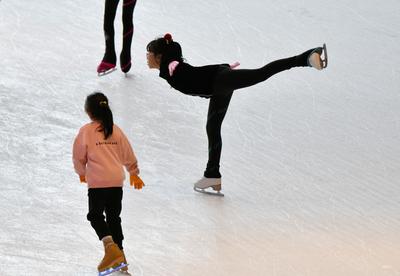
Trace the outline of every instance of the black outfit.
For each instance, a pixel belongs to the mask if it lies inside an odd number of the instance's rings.
[[[104,56],[103,61],[114,64],[116,64],[116,58],[114,38],[114,21],[116,13],[119,0],[105,0],[105,5],[103,27],[104,28],[105,42],[106,47]],[[125,66],[130,63],[131,57],[131,46],[132,38],[134,30],[133,21],[133,14],[136,2],[136,0],[124,0],[123,3],[122,17],[123,27],[123,47],[120,56],[120,60],[121,66]]]
[[[209,155],[207,167],[204,173],[204,177],[215,178],[220,178],[219,166],[222,146],[221,131],[221,126],[229,105],[234,90],[254,85],[267,79],[277,73],[296,67],[303,67],[308,66],[308,58],[314,49],[311,49],[300,55],[274,61],[258,69],[231,69],[228,64],[209,65],[200,67],[195,67],[183,62],[179,63],[171,77],[169,74],[168,65],[170,61],[162,62],[160,66],[160,77],[164,78],[172,87],[185,94],[196,96],[205,97],[210,99],[206,129],[207,130]]]
[[[124,238],[122,231],[120,214],[122,209],[122,202],[123,192],[122,187],[113,187],[111,188],[90,188],[88,191],[89,207],[89,211],[87,215],[87,218],[96,232],[100,240],[106,236],[111,235],[114,242],[118,245],[121,250],[123,249],[122,242]],[[103,216],[105,212],[106,217]]]

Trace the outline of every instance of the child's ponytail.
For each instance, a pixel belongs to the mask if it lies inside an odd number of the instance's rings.
[[[100,131],[103,131],[105,140],[106,139],[111,136],[113,132],[113,117],[111,109],[110,109],[107,97],[101,92],[95,92],[89,95],[88,94],[85,104],[85,109],[89,116],[94,120],[98,121],[101,125]]]

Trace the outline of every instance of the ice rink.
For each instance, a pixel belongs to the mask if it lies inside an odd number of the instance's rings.
[[[138,1],[134,15],[135,31],[132,44],[133,66],[126,78],[119,70],[103,77],[97,77],[96,68],[104,52],[103,23],[104,1],[0,0],[0,170],[0,275],[95,275],[103,253],[102,245],[87,219],[87,187],[81,184],[73,169],[71,155],[73,141],[80,127],[90,121],[83,109],[85,97],[94,90],[102,90],[109,98],[115,121],[126,133],[136,153],[146,186],[139,192],[125,183],[122,218],[125,250],[132,275],[139,276],[384,276],[400,275],[400,2],[393,0],[318,1],[228,0],[211,1],[175,0]],[[326,42],[330,65],[322,72],[309,68],[296,68],[282,73],[256,86],[236,91],[223,125],[222,178],[224,197],[214,197],[193,192],[193,183],[202,176],[207,160],[207,141],[205,129],[208,100],[184,95],[173,89],[146,65],[146,44],[167,31],[182,45],[184,58],[193,65],[241,62],[241,68],[256,68],[276,59],[295,55]],[[122,47],[121,2],[115,23],[117,55]]]

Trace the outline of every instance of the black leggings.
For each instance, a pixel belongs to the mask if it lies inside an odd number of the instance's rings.
[[[209,154],[207,167],[204,173],[204,177],[219,178],[221,177],[219,170],[222,145],[221,130],[221,126],[228,108],[232,95],[235,90],[254,85],[267,79],[277,73],[296,67],[302,67],[309,66],[307,61],[310,54],[314,49],[311,49],[300,55],[274,61],[258,69],[232,69],[228,66],[222,65],[215,78],[214,87],[214,95],[210,98],[206,128],[208,139],[208,146]]]
[[[105,0],[104,21],[103,25],[105,40],[105,45],[106,47],[104,56],[102,61],[115,64],[116,62],[116,56],[114,38],[115,33],[114,28],[114,21],[116,14],[118,4],[120,0]],[[122,66],[130,62],[131,56],[131,46],[132,38],[134,30],[133,21],[133,14],[136,3],[136,0],[123,0],[122,20],[123,24],[123,45],[120,57],[120,61]]]
[[[118,245],[121,250],[123,249],[122,242],[124,238],[121,225],[121,220],[120,215],[122,207],[122,202],[123,192],[122,187],[111,188],[90,188],[88,191],[89,211],[87,217],[99,238],[100,240],[106,236],[111,235],[114,242]],[[103,216],[105,212],[106,217]]]

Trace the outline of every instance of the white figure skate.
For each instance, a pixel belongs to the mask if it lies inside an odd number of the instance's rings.
[[[328,59],[326,45],[324,42],[323,47],[319,47],[314,50],[309,56],[308,58],[308,62],[309,66],[316,68],[317,70],[321,70],[327,67],[328,63]]]
[[[224,194],[220,192],[221,190],[221,178],[208,178],[204,177],[202,178],[194,184],[194,190],[198,192],[213,195],[220,196],[224,196]],[[205,189],[211,188],[216,192],[209,191]]]

